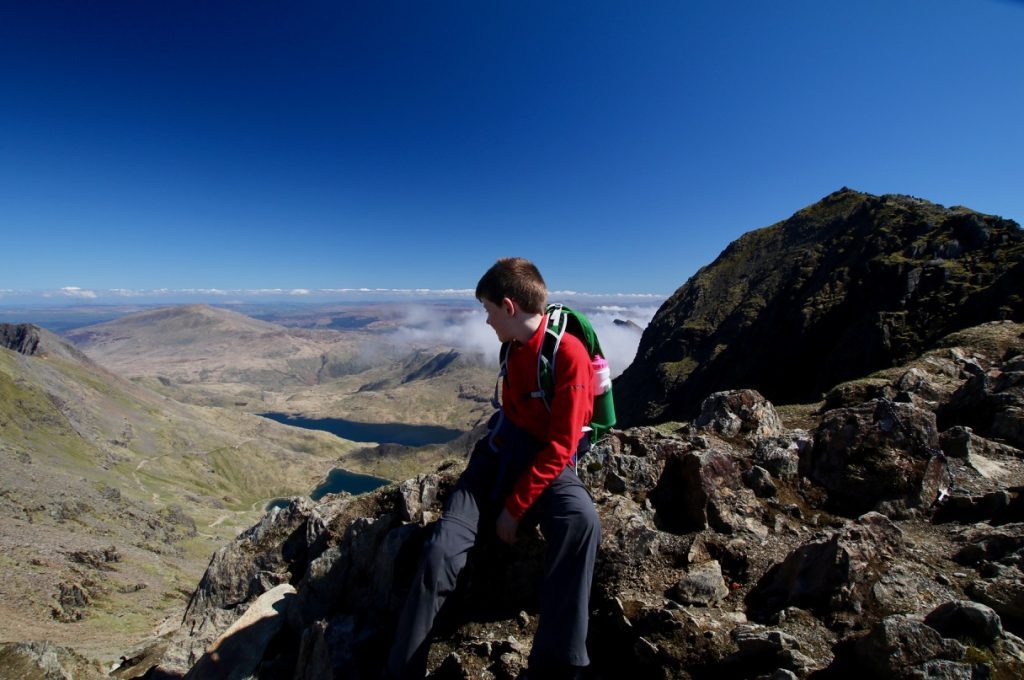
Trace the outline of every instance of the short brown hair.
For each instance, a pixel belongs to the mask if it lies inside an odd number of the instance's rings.
[[[500,258],[479,280],[475,293],[477,300],[488,300],[493,304],[500,304],[502,299],[507,297],[517,303],[526,313],[543,314],[547,303],[547,287],[537,267],[524,257]]]

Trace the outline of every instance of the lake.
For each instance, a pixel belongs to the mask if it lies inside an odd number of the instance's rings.
[[[315,501],[319,500],[328,494],[346,492],[356,495],[374,490],[391,482],[385,479],[367,475],[355,473],[335,467],[328,475],[325,481],[316,487],[310,494],[310,498]],[[286,507],[291,499],[280,498],[269,501],[264,510],[269,510],[275,507]]]
[[[451,441],[463,433],[458,430],[437,426],[426,426],[401,424],[364,423],[338,418],[308,418],[291,414],[270,412],[257,414],[280,423],[292,426],[325,431],[351,441],[367,443],[390,443],[411,446],[420,446]],[[310,498],[315,501],[330,493],[347,492],[353,494],[365,493],[387,484],[389,480],[351,472],[340,468],[336,468],[328,474],[328,478],[311,492]],[[266,509],[288,506],[289,499],[274,499],[267,504]]]
[[[350,441],[369,443],[391,443],[409,446],[420,446],[448,442],[453,440],[463,433],[459,430],[432,425],[413,425],[397,423],[367,423],[352,421],[340,418],[308,418],[292,414],[274,412],[257,414],[287,425],[325,431]]]

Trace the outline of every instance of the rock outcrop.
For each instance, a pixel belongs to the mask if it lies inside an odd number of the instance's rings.
[[[890,380],[880,379],[879,394],[862,404],[846,404],[821,414],[818,428],[789,431],[768,401],[747,391],[711,395],[700,419],[676,429],[640,428],[612,432],[592,449],[578,471],[595,498],[604,531],[591,600],[591,678],[1021,677],[1024,665],[1024,523],[1013,514],[1024,482],[1024,460],[1011,445],[973,434],[960,422],[937,427],[935,413],[946,408],[972,373],[923,358]],[[190,604],[183,626],[172,638],[150,677],[204,677],[217,650],[260,650],[247,660],[253,677],[378,678],[421,546],[460,471],[454,466],[361,496],[330,496],[315,504],[304,498],[267,514],[261,522],[215,555]],[[525,665],[536,624],[538,586],[543,567],[543,537],[529,531],[514,548],[486,538],[465,571],[461,589],[442,616],[429,663],[433,677],[516,678]],[[937,447],[952,430],[959,442],[967,432],[971,449],[959,457],[944,455]],[[1024,344],[1024,327],[997,323],[978,332],[1007,336],[1014,347]],[[1007,371],[1010,359],[970,350],[990,370]],[[996,498],[968,510],[945,511],[965,498]],[[944,380],[961,383],[923,397],[925,384]],[[902,379],[914,367],[922,372],[912,384]]]
[[[1024,320],[1024,233],[1015,222],[957,207],[947,208],[908,196],[876,196],[843,188],[775,225],[749,232],[729,245],[713,263],[701,269],[664,303],[643,334],[635,361],[615,382],[620,424],[631,425],[693,418],[707,394],[723,389],[753,388],[776,403],[810,403],[835,385],[905,361],[934,346],[937,339],[959,329],[998,319]],[[1019,431],[1019,418],[1014,415],[998,428]]]
[[[41,329],[35,325],[27,324],[16,324],[0,323],[0,347],[6,348],[25,355],[34,355],[38,350],[41,338]]]

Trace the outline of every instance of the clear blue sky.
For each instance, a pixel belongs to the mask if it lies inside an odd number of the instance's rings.
[[[404,2],[0,1],[0,289],[424,287],[469,289],[497,256],[520,253],[536,260],[552,288],[584,291],[670,293],[740,234],[782,219],[844,185],[873,193],[903,193],[1024,220],[1024,3],[1005,0],[921,0],[686,2],[428,1]]]

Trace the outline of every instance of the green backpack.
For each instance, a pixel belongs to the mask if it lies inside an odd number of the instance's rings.
[[[547,324],[537,366],[539,391],[530,394],[531,397],[541,398],[549,411],[551,407],[550,400],[555,386],[556,362],[557,351],[563,335],[568,332],[580,340],[594,363],[604,363],[604,355],[595,331],[585,315],[561,304],[551,304],[546,307]],[[591,440],[595,441],[616,423],[613,394],[610,382],[602,395],[595,392],[592,419],[589,425],[591,429]],[[495,402],[498,406],[497,397],[501,379],[507,374],[507,356],[510,343],[504,343],[501,348],[499,357],[500,369],[498,384],[495,391]]]

